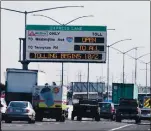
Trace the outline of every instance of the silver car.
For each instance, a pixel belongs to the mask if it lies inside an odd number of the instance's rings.
[[[149,108],[141,108],[141,119],[144,120],[151,120],[151,109]]]
[[[5,114],[5,123],[11,123],[13,121],[28,121],[30,123],[35,123],[35,116],[36,114],[31,104],[29,103],[31,102],[25,101],[11,101],[8,106]]]

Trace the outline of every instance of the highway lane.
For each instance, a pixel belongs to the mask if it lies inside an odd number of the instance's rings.
[[[78,121],[73,121],[67,120],[67,121],[63,123],[50,120],[45,119],[43,122],[37,122],[34,124],[29,124],[26,122],[13,122],[10,124],[2,123],[2,131],[12,130],[17,131],[24,130],[37,130],[42,131],[47,130],[71,130],[69,131],[76,130],[80,130],[78,131],[87,130],[93,130],[110,131],[120,131],[127,130],[131,131],[135,130],[136,131],[149,131],[150,127],[149,121],[142,121],[142,123],[138,125],[133,121],[126,121],[126,120],[121,123],[114,122],[107,120],[101,120],[100,122],[96,122],[91,120],[85,120],[80,122]]]

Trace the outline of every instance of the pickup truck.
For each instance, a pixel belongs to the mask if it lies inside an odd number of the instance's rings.
[[[72,119],[73,121],[75,116],[76,117],[77,115],[77,120],[80,121],[83,119],[81,118],[91,118],[96,120],[94,121],[100,121],[100,111],[99,104],[97,100],[79,100],[79,103],[78,103],[74,105],[73,104]]]
[[[135,120],[136,124],[139,123],[141,123],[141,111],[139,107],[139,105],[136,99],[120,99],[120,102],[118,107],[116,111],[116,122],[121,122],[122,119],[128,119],[133,120],[131,119]]]

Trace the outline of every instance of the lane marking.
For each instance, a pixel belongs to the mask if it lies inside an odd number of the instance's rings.
[[[37,125],[42,125],[42,123],[34,123]]]
[[[22,125],[15,125],[19,127],[24,126]]]
[[[140,124],[146,125],[150,125],[150,123],[142,123]]]
[[[121,129],[129,126],[133,125],[135,124],[128,124],[123,126],[122,126],[115,128],[114,128],[108,131],[113,131]]]

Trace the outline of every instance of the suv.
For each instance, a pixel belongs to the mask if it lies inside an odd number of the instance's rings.
[[[94,118],[96,122],[97,121],[100,121],[100,110],[99,105],[97,100],[79,100],[79,103],[74,105],[73,106],[72,116],[71,119],[74,120],[74,117],[77,116],[77,120],[80,121],[83,119],[81,118]]]
[[[103,118],[108,118],[112,120],[115,120],[115,111],[114,104],[110,102],[99,102],[100,112],[100,117]]]
[[[120,99],[120,102],[118,107],[116,111],[116,122],[121,122],[122,119],[134,119],[136,123],[140,123],[141,121],[141,111],[139,107],[139,105],[136,99]]]

